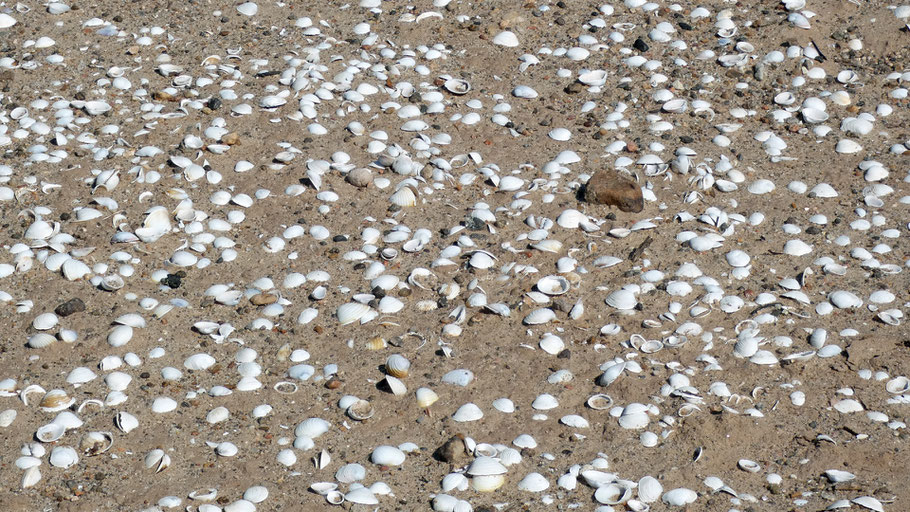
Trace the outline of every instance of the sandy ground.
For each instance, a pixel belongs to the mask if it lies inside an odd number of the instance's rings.
[[[890,289],[897,297],[889,307],[907,309],[907,253],[907,156],[890,153],[890,145],[909,140],[907,101],[888,97],[898,83],[885,77],[907,65],[908,33],[882,2],[812,1],[812,30],[794,29],[781,5],[707,2],[712,18],[695,23],[687,16],[695,4],[643,14],[618,5],[607,23],[636,22],[623,44],[612,44],[580,63],[550,56],[520,74],[518,56],[543,48],[571,47],[583,32],[605,39],[609,29],[589,33],[582,25],[596,15],[596,3],[568,1],[545,12],[514,2],[453,2],[444,10],[423,2],[391,1],[380,16],[332,1],[305,6],[262,3],[255,17],[242,16],[229,4],[77,2],[70,13],[53,16],[36,3],[28,13],[13,13],[19,24],[0,32],[4,56],[42,62],[36,70],[16,69],[0,74],[0,113],[39,99],[106,99],[115,109],[66,134],[93,133],[108,124],[118,124],[128,153],[94,163],[90,149],[71,140],[62,164],[27,163],[29,146],[50,141],[33,136],[1,147],[0,164],[12,167],[11,189],[46,181],[64,186],[47,194],[37,190],[1,204],[4,249],[20,242],[33,217],[22,211],[45,205],[78,247],[97,247],[85,260],[93,265],[121,249],[138,258],[135,273],[118,292],[101,291],[86,280],[70,282],[35,261],[35,268],[0,279],[12,300],[1,306],[0,379],[67,390],[78,403],[108,394],[98,362],[106,355],[136,353],[143,364],[118,368],[134,377],[125,403],[114,407],[86,407],[78,415],[86,424],[55,443],[74,447],[87,430],[113,431],[112,450],[60,470],[43,458],[40,482],[25,490],[15,463],[37,428],[55,417],[14,397],[0,398],[0,410],[17,410],[15,422],[0,432],[0,500],[5,510],[142,510],[171,495],[186,499],[190,491],[216,487],[221,507],[236,501],[250,485],[265,485],[271,494],[258,510],[318,510],[335,508],[308,488],[350,461],[367,467],[366,485],[383,480],[395,493],[364,509],[427,510],[445,475],[466,465],[470,456],[453,465],[434,459],[432,452],[454,434],[508,446],[521,433],[538,440],[495,493],[453,492],[479,510],[594,510],[593,488],[561,489],[555,480],[572,466],[603,456],[619,478],[634,481],[651,474],[668,490],[684,486],[700,493],[691,511],[819,511],[839,499],[873,496],[890,512],[910,509],[906,431],[831,408],[848,388],[866,409],[905,421],[908,406],[890,404],[884,381],[861,378],[860,369],[896,376],[910,374],[907,326],[885,326],[866,306],[819,317],[814,306],[835,290],[849,290],[865,300],[875,290]],[[350,28],[363,20],[398,49],[443,43],[448,58],[425,62],[432,74],[422,77],[407,69],[400,78],[416,85],[446,74],[467,79],[474,89],[464,97],[445,96],[452,103],[443,114],[425,115],[430,134],[447,133],[453,141],[440,149],[444,158],[475,151],[505,174],[525,163],[523,179],[545,178],[541,167],[565,149],[582,156],[546,205],[541,190],[531,191],[529,211],[495,211],[514,199],[481,178],[464,187],[449,184],[401,212],[389,211],[389,189],[351,187],[336,170],[325,174],[322,187],[341,196],[324,216],[312,189],[291,198],[283,190],[306,179],[306,159],[329,159],[334,151],[346,151],[357,166],[369,165],[368,136],[355,137],[342,128],[356,119],[406,148],[412,136],[398,130],[403,121],[371,98],[372,112],[333,116],[338,100],[319,110],[328,135],[308,135],[305,122],[288,120],[297,100],[272,113],[255,107],[268,85],[287,90],[278,81],[287,56],[334,37],[334,45],[320,53],[327,81],[344,68],[331,57],[360,60],[380,47],[362,47]],[[465,230],[476,245],[500,258],[492,270],[471,269],[459,255],[454,266],[434,269],[440,283],[458,282],[463,292],[431,312],[416,311],[417,301],[440,299],[437,291],[413,288],[401,294],[407,308],[384,321],[341,326],[332,313],[355,293],[370,292],[361,267],[341,256],[360,247],[363,228],[390,229],[387,218],[434,235],[424,250],[389,262],[387,271],[403,279],[415,268],[427,267],[459,237],[446,234],[482,200],[498,217],[491,229]],[[81,224],[71,220],[72,207],[88,205],[90,169],[121,169],[122,182],[109,193],[134,229],[150,205],[177,206],[163,191],[180,186],[209,217],[224,218],[237,205],[217,206],[207,200],[218,189],[251,195],[265,188],[273,194],[243,210],[247,219],[225,234],[237,243],[235,261],[219,263],[219,251],[208,246],[211,267],[186,269],[179,288],[171,289],[150,279],[172,254],[189,237],[178,230],[154,243],[112,246],[112,214]],[[656,198],[637,214],[579,202],[569,183],[615,161],[603,148],[617,138],[630,144],[621,154],[636,159],[654,142],[665,144],[664,161],[680,146],[692,147],[699,161],[726,155],[747,178],[734,193],[707,191],[695,205],[681,201],[692,185],[676,172],[646,179]],[[224,55],[239,48],[237,94],[253,93],[251,116],[229,117],[231,103],[148,125],[137,112],[146,100],[96,84],[110,66],[130,67],[127,77],[153,95],[172,81],[153,72],[156,55],[166,52],[194,78],[205,74],[199,64],[207,55]],[[777,282],[809,267],[815,269],[804,288],[813,305],[790,302],[776,322],[761,328],[776,357],[810,349],[806,329],[825,328],[842,355],[763,366],[733,356],[734,327],[762,312],[753,300],[762,292],[782,293]],[[641,310],[628,316],[603,304],[607,294],[654,268],[671,276],[683,262],[694,262],[728,293],[746,299],[743,310],[692,320],[685,311],[704,290],[676,300],[659,288],[640,296]],[[818,63],[830,76],[795,90],[788,84],[800,71],[800,59],[788,59],[756,80],[750,67],[730,70],[694,57],[703,48],[718,52],[712,16],[729,7],[756,56],[813,41],[828,59]],[[693,26],[678,34],[690,47],[678,52],[650,40],[646,58],[660,60],[679,97],[710,100],[717,117],[695,112],[666,116],[677,128],[660,135],[648,131],[645,115],[658,112],[646,71],[624,67],[621,52],[660,21]],[[291,303],[269,331],[247,329],[262,309],[244,299],[235,307],[215,303],[203,293],[212,284],[232,283],[242,291],[263,275],[279,284],[290,271],[330,273],[326,299],[310,299],[315,283],[280,292]],[[558,310],[556,323],[525,327],[520,320],[535,307],[525,294],[567,254],[588,270],[560,302],[584,301],[586,313],[577,321]],[[832,78],[842,69],[855,70],[862,85],[850,85],[851,107],[829,104],[831,134],[817,138],[796,116],[781,124],[768,118],[776,94],[790,89],[799,99],[845,88]],[[225,154],[202,153],[225,181],[188,183],[165,162],[171,153],[197,158],[178,142],[219,116],[240,140]],[[740,225],[720,249],[698,254],[674,240],[678,232],[697,226],[673,219],[682,210],[698,216],[710,205],[743,215],[764,212],[760,226]],[[688,320],[715,334],[713,347],[700,340],[636,357],[642,368],[605,388],[596,384],[604,362],[636,351],[622,344],[635,332],[659,340]],[[528,231],[527,215],[554,219],[571,207],[604,222],[595,233],[553,227],[564,248],[556,255],[537,251],[515,238]],[[623,430],[609,413],[584,407],[588,396],[607,392],[617,405],[653,403],[661,410],[646,430],[664,436],[655,448],[642,447],[638,430]],[[852,230],[867,185],[856,165],[869,158],[890,168],[883,227]],[[87,309],[60,321],[78,333],[77,343],[27,348],[33,318],[76,296]],[[338,364],[341,386],[330,390],[325,380],[309,379],[289,396],[272,390],[292,365],[281,347],[306,349],[319,377],[325,364]],[[835,154],[840,119],[875,109],[880,102],[893,106],[893,115],[878,117],[859,154]],[[289,469],[274,460],[301,419],[323,417],[333,426]],[[440,335],[454,307],[464,303],[475,278],[489,299],[512,307],[508,319],[470,307],[457,339]],[[238,343],[258,351],[263,389],[212,398],[204,390],[236,384]],[[400,352],[412,362],[406,396],[396,397],[377,387],[387,355]],[[681,370],[705,398],[695,415],[679,417],[682,398],[661,396],[661,385]],[[305,235],[273,255],[262,250],[263,241],[293,224],[326,226],[333,236],[321,243]],[[149,321],[125,347],[111,348],[105,340],[113,318],[138,311]],[[610,75],[602,93],[566,89],[576,80],[556,74],[560,69],[605,68]],[[848,256],[851,247],[871,249],[882,242],[893,249],[877,258],[905,269],[896,275],[864,268]],[[164,175],[158,184],[130,183],[131,151],[153,145],[165,152],[139,163]],[[369,462],[373,447],[407,442],[420,446],[400,467],[380,467]],[[769,129],[786,141],[792,161],[772,163],[753,136]],[[370,400],[377,413],[365,423],[352,422],[336,404],[346,394]],[[784,224],[795,224],[815,252],[802,258],[783,255]],[[841,195],[831,199],[810,198],[786,190],[792,180],[831,184]],[[228,322],[238,329],[226,344],[190,329],[199,320]],[[723,254],[738,247],[752,255],[750,276],[733,279]],[[494,94],[503,94],[519,137],[489,121]],[[159,319],[137,306],[142,297],[189,302]],[[448,121],[470,98],[483,101],[476,127]],[[646,329],[641,321],[658,317],[673,299],[686,306],[677,321]],[[476,380],[465,389],[440,383],[442,374],[457,367],[473,370]],[[80,25],[93,16],[113,22],[127,37],[103,37]],[[619,101],[628,104],[629,129],[599,129]],[[716,123],[743,122],[727,149],[712,145]],[[465,402],[476,402],[486,414],[480,422],[456,423],[450,416]],[[284,141],[303,152],[282,170],[266,168]],[[546,476],[551,486],[542,493],[521,492],[516,483],[532,471]],[[562,336],[568,350],[557,358],[536,348],[547,331]],[[301,15],[328,22],[320,36],[304,37],[293,24]],[[441,396],[429,415],[415,403],[413,390],[428,385]],[[142,464],[147,451],[166,449],[172,464],[158,474]],[[219,364],[202,372],[183,369],[186,356],[208,352]],[[75,389],[64,379],[78,365],[93,369],[100,377]],[[845,276],[826,275],[813,260],[828,255],[850,267]],[[546,391],[560,404],[538,421],[530,402]],[[605,233],[650,218],[657,227],[617,239]],[[137,416],[141,426],[128,434],[115,428],[114,417],[121,409]],[[498,279],[501,264],[531,264],[541,272]],[[503,27],[515,31],[522,46],[505,49],[490,42]],[[399,23],[410,3],[415,14],[438,9],[445,19]],[[148,407],[160,395],[177,399],[177,411],[154,415]],[[205,441],[231,441],[240,449],[235,457],[218,457]],[[773,194],[753,196],[744,188],[761,177],[777,185]],[[150,46],[137,47],[133,35],[155,26],[165,28]],[[591,422],[588,429],[572,429],[557,422],[565,414],[579,414]],[[857,479],[835,485],[822,476],[829,468],[850,471]],[[230,409],[229,420],[210,426],[204,417],[216,405]],[[532,101],[510,97],[515,85],[532,85],[541,95]],[[738,494],[713,493],[702,481],[716,475]],[[737,397],[726,399],[706,393],[713,382],[725,382]],[[51,36],[57,46],[41,50],[23,48],[24,41]],[[501,414],[489,404],[501,396],[516,403],[515,414]],[[307,306],[321,311],[312,324],[297,325],[296,316]],[[563,368],[575,376],[566,384],[547,384],[547,376]],[[400,344],[374,352],[363,348],[375,336]],[[557,125],[574,131],[568,143],[546,137]],[[591,263],[605,254],[626,260],[604,270]],[[181,380],[165,381],[160,369],[170,366],[184,371]],[[271,404],[273,413],[256,421],[250,413],[258,404]],[[324,449],[332,464],[318,471],[310,460]],[[197,93],[201,100],[218,93],[223,76]],[[48,65],[42,60],[54,51],[66,57],[66,67]],[[740,458],[759,462],[757,474],[737,469]],[[241,158],[257,165],[249,174],[231,171]],[[601,336],[599,328],[613,322],[623,329],[617,336]],[[98,146],[125,148],[115,137],[99,135]],[[715,356],[723,371],[705,371],[705,353]],[[639,260],[628,257],[648,236],[653,240]],[[757,111],[740,121],[728,113],[736,106]],[[807,230],[814,214],[825,214],[830,223]],[[791,348],[770,343],[775,335],[791,337]],[[804,391],[805,405],[793,406],[789,394]],[[17,313],[17,301],[33,300],[31,311]],[[850,38],[862,39],[863,51],[847,50]],[[52,125],[53,110],[32,111]],[[901,231],[895,240],[880,236],[887,227]],[[452,357],[442,357],[439,340],[452,347]],[[833,243],[840,234],[851,238],[848,248]],[[173,113],[177,101],[154,101]],[[589,114],[580,111],[587,100],[598,104]],[[148,357],[154,347],[164,347],[163,358]],[[691,63],[686,69],[672,65],[677,56]],[[846,327],[858,330],[854,337],[838,336]],[[699,87],[706,72],[717,80]],[[675,509],[658,501],[650,510]],[[404,178],[385,170],[394,185]]]

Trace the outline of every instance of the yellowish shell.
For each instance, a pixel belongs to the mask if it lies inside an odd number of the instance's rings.
[[[388,346],[386,340],[380,337],[375,337],[366,342],[365,347],[368,350],[382,350]]]

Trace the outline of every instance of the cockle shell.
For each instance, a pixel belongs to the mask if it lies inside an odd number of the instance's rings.
[[[416,389],[416,395],[417,403],[420,408],[427,408],[434,404],[439,398],[437,394],[431,389],[424,387]]]
[[[394,377],[401,378],[407,377],[411,363],[403,356],[399,354],[393,354],[387,358],[385,365],[385,369],[388,374]]]
[[[630,310],[634,308],[638,302],[633,292],[626,289],[621,289],[613,292],[607,297],[605,301],[608,305],[620,310]]]
[[[331,425],[328,421],[320,418],[309,418],[302,421],[295,429],[295,436],[302,437],[306,437],[311,439],[315,439],[328,431]]]
[[[366,470],[361,464],[351,463],[343,466],[338,469],[335,474],[335,479],[342,483],[350,483],[357,482],[364,479],[366,476]]]
[[[347,325],[359,320],[371,310],[371,309],[368,305],[356,302],[351,302],[338,307],[336,315],[341,325]]]

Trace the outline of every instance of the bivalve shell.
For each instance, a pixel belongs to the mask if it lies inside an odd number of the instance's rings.
[[[52,449],[50,456],[49,461],[52,466],[65,469],[71,467],[80,461],[76,450],[71,447],[65,446],[57,446]]]
[[[394,377],[401,378],[407,377],[411,364],[409,360],[400,354],[393,354],[387,358],[385,365],[385,372]]]
[[[698,496],[696,492],[690,489],[684,488],[677,488],[663,494],[661,499],[663,503],[673,506],[684,506],[692,503],[696,500]]]
[[[405,460],[406,456],[404,452],[393,446],[384,445],[375,448],[371,454],[370,460],[375,464],[385,466],[397,466],[402,464]]]
[[[570,287],[570,283],[565,277],[553,275],[551,275],[540,279],[537,283],[536,286],[539,291],[548,295],[555,296],[561,295],[569,291]]]
[[[453,420],[457,422],[470,422],[479,420],[483,418],[483,411],[475,404],[470,402],[461,406],[452,416]]]
[[[525,476],[518,484],[518,489],[521,490],[531,492],[541,492],[549,488],[550,484],[548,480],[542,475],[540,473],[532,472]]]

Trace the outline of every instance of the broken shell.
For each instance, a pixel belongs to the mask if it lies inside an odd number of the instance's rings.
[[[106,452],[112,447],[113,441],[113,435],[109,432],[93,431],[83,435],[79,443],[79,449],[83,455],[91,457],[99,455]]]
[[[137,418],[131,414],[127,412],[121,411],[115,417],[115,424],[123,433],[128,433],[138,427],[139,423]]]
[[[38,428],[35,436],[40,442],[48,443],[56,441],[62,437],[65,431],[65,427],[57,423],[49,423]]]

